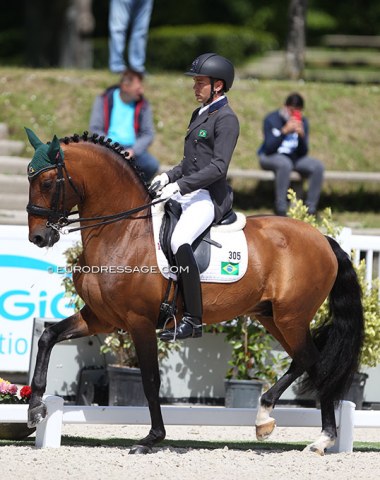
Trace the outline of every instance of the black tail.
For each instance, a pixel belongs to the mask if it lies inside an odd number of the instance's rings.
[[[338,273],[329,297],[329,320],[312,332],[313,339],[321,354],[319,360],[308,373],[322,400],[341,400],[351,384],[354,374],[358,369],[364,334],[364,319],[361,298],[361,288],[355,271],[349,257],[334,239],[326,236],[338,260]]]

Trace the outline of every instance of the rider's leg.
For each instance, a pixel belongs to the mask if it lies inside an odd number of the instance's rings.
[[[184,305],[184,315],[176,330],[172,329],[165,330],[158,335],[163,340],[183,339],[191,337],[198,337],[202,336],[202,301],[200,279],[199,271],[191,247],[188,243],[180,246],[175,256],[176,262],[178,269],[178,281],[182,294]]]
[[[171,247],[175,257],[178,270],[178,281],[181,291],[184,303],[184,316],[179,324],[177,330],[176,328],[165,330],[158,335],[163,340],[183,339],[190,337],[200,337],[202,334],[202,302],[199,270],[195,260],[191,246],[193,242],[212,222],[214,218],[214,207],[209,195],[208,191],[200,190],[181,197],[179,200],[182,205],[182,214],[173,233],[171,241]]]

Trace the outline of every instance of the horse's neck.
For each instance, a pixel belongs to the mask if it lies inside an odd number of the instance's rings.
[[[149,201],[149,196],[142,182],[132,167],[114,152],[108,148],[90,144],[79,144],[79,146],[77,158],[72,163],[73,168],[77,169],[84,194],[84,199],[80,207],[83,214],[87,216],[102,215],[107,215],[134,208]],[[75,173],[72,178],[75,180]]]
[[[132,167],[125,162],[122,158],[118,159],[116,153],[106,148],[91,144],[77,144],[72,151],[76,155],[67,155],[72,177],[74,182],[79,181],[84,197],[79,207],[79,213],[81,217],[91,218],[123,212],[148,203],[150,199],[145,187]],[[127,221],[123,220],[115,223],[112,227],[113,231],[125,230],[127,223],[130,230],[140,228],[139,224],[149,220]],[[93,229],[83,230],[83,239],[88,238],[88,233]],[[134,216],[143,216],[148,212],[144,211]]]

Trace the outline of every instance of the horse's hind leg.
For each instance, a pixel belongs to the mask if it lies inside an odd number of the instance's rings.
[[[256,436],[258,440],[264,440],[268,438],[275,428],[275,420],[270,415],[274,407],[281,396],[286,389],[309,368],[315,363],[318,357],[318,352],[312,341],[308,327],[300,329],[294,334],[289,334],[289,330],[280,331],[272,317],[256,314],[256,317],[272,335],[276,338],[286,351],[293,359],[290,367],[286,373],[267,391],[261,397],[256,420]]]
[[[46,389],[48,365],[52,348],[58,342],[72,338],[77,338],[89,335],[88,327],[86,323],[79,312],[45,329],[38,342],[38,351],[33,378],[31,383],[32,393],[29,403],[28,416],[28,427],[34,427],[46,417],[46,407],[42,399]]]
[[[334,402],[330,400],[321,400],[322,431],[318,439],[304,449],[306,451],[311,451],[316,453],[320,455],[324,455],[326,449],[332,447],[335,443],[337,435],[336,422],[335,417],[334,406]]]
[[[293,361],[287,372],[267,391],[261,396],[255,426],[256,424],[256,436],[259,441],[266,440],[271,434],[276,426],[275,421],[270,415],[276,403],[285,390],[303,373],[304,369],[298,365]]]

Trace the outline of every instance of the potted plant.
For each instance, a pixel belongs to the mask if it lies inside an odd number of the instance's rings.
[[[24,386],[19,390],[18,386],[0,377],[0,409],[7,408],[7,405],[16,405],[22,407],[28,404],[31,394],[31,386]],[[20,440],[25,438],[32,434],[35,430],[35,428],[29,428],[26,423],[0,422],[0,440]],[[27,417],[25,409],[25,419]]]
[[[110,334],[104,339],[104,343],[100,348],[103,354],[110,354],[110,358],[108,362],[107,368],[109,384],[109,405],[147,405],[146,398],[143,389],[141,376],[136,351],[131,337],[127,331],[117,330]],[[159,361],[167,358],[171,350],[180,348],[178,344],[164,342],[158,339],[158,357]]]
[[[379,293],[380,283],[379,278],[375,280],[370,288],[366,280],[365,269],[365,262],[363,259],[358,267],[355,268],[362,291],[362,301],[364,314],[365,328],[363,347],[361,354],[359,371],[355,375],[350,389],[346,394],[345,399],[353,401],[356,405],[358,409],[362,409],[365,384],[368,375],[360,370],[365,367],[376,367],[380,362],[380,310]],[[297,200],[295,192],[289,189],[288,197],[291,205],[288,214],[292,218],[304,221],[320,229],[323,233],[333,237],[339,237],[342,227],[335,225],[332,218],[332,213],[330,208],[325,209],[319,216],[319,218],[308,214],[307,207],[303,204],[302,200]],[[319,325],[329,320],[329,314],[328,303],[326,300],[318,311],[312,323],[311,328]]]
[[[108,386],[108,405],[147,405],[147,403],[143,389],[140,369],[139,368],[137,354],[131,337],[129,333],[123,330],[116,330],[105,337],[100,348],[101,352],[106,355],[107,364]],[[71,302],[77,312],[82,307],[84,303],[77,293],[71,276],[66,276],[63,280],[66,296],[70,297]],[[82,242],[78,242],[64,252],[66,259],[67,266],[69,271],[76,265],[79,256],[82,252]],[[179,344],[169,343],[158,340],[158,359],[161,360],[168,357],[170,351],[179,348]]]
[[[289,364],[289,358],[285,352],[276,350],[276,343],[273,337],[266,331],[264,327],[249,316],[242,316],[221,326],[220,331],[226,332],[226,340],[232,347],[230,362],[225,381],[225,407],[241,407],[256,408],[262,391],[277,381]]]

